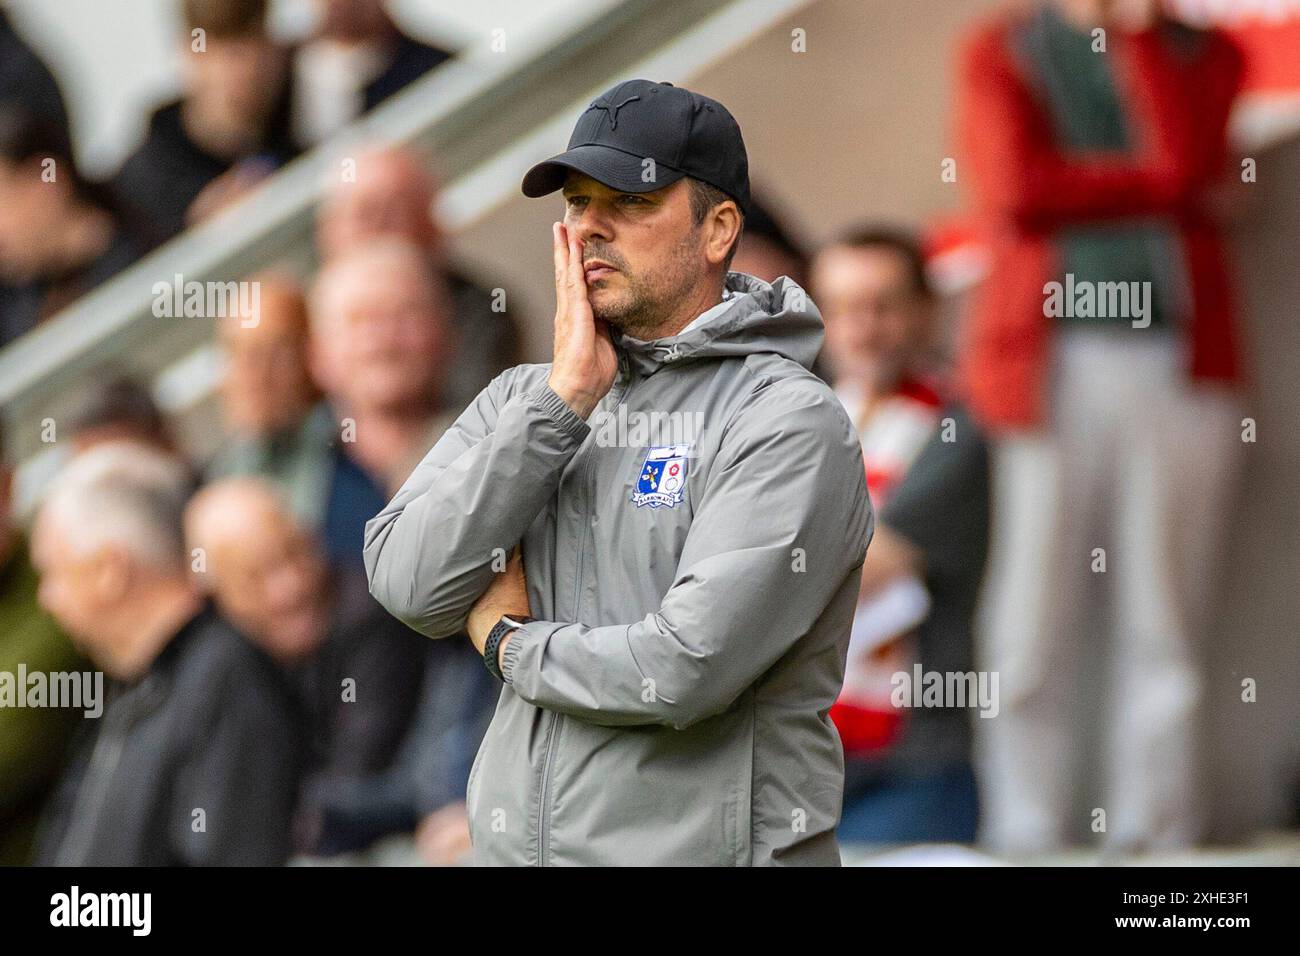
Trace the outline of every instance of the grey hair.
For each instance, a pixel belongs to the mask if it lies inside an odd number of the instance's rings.
[[[42,511],[53,516],[68,537],[72,547],[85,554],[109,545],[118,546],[141,562],[164,572],[182,571],[187,566],[182,517],[191,488],[190,474],[181,462],[138,442],[120,441],[96,447],[75,458],[55,479],[45,498]]]

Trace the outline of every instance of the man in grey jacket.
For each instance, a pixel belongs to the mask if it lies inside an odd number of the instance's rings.
[[[505,686],[471,772],[467,798],[476,863],[494,864],[838,864],[834,832],[841,806],[844,755],[828,712],[840,690],[858,582],[873,523],[858,439],[834,394],[808,371],[822,344],[821,317],[802,289],[784,277],[771,284],[727,270],[748,201],[747,159],[737,123],[720,103],[672,85],[633,79],[597,98],[579,120],[566,152],[531,169],[522,184],[526,196],[564,190],[566,217],[552,228],[557,300],[553,362],[512,368],[495,379],[435,446],[386,508],[366,527],[365,558],[372,592],[395,616],[435,639],[466,631]]]

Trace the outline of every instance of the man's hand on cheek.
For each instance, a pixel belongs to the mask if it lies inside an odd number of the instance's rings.
[[[555,270],[557,306],[554,327],[554,347],[552,368],[548,384],[584,421],[612,386],[617,372],[617,357],[607,325],[595,319],[590,304],[584,270],[582,242],[562,223],[554,223],[553,228],[553,250]]]
[[[504,570],[496,574],[488,588],[475,603],[468,616],[467,631],[474,646],[481,654],[490,631],[503,615],[531,616],[523,561],[520,549],[516,546]]]

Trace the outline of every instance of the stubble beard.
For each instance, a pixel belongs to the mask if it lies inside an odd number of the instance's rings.
[[[659,337],[658,331],[675,315],[682,300],[695,286],[698,279],[694,235],[688,235],[672,252],[664,267],[652,274],[634,275],[626,271],[620,271],[625,288],[616,296],[603,296],[604,301],[592,304],[594,316],[626,335],[643,341]]]

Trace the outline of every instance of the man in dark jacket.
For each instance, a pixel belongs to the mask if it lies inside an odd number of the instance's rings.
[[[466,811],[466,784],[477,752],[495,710],[500,689],[469,642],[438,641],[428,644],[417,711],[391,765],[379,773],[311,779],[305,783],[299,810],[299,832],[312,853],[323,857],[362,849],[391,834],[415,832],[421,860],[431,865],[448,865],[461,862],[469,848],[469,827]]]
[[[36,861],[49,865],[264,865],[284,862],[290,850],[290,821],[298,778],[299,733],[290,695],[267,658],[237,635],[201,598],[188,575],[180,520],[189,485],[187,473],[173,460],[133,443],[99,447],[77,458],[58,479],[38,517],[33,543],[42,603],[112,680],[102,718],[82,725],[70,764],[39,834]]]
[[[66,130],[51,118],[36,114],[25,101],[0,99],[0,346],[7,344],[130,265],[143,250],[108,193],[80,176],[66,138]]]
[[[450,58],[450,52],[418,41],[402,33],[385,11],[383,0],[317,0],[319,23],[315,34],[294,53],[294,126],[299,142],[306,146],[318,143]]]
[[[328,566],[318,538],[294,519],[285,500],[262,478],[246,477],[219,480],[202,489],[189,504],[184,521],[190,554],[201,550],[207,561],[201,578],[224,616],[276,662],[297,694],[309,733],[310,766],[303,788],[318,792],[336,786],[340,780],[377,773],[389,766],[414,714],[425,662],[425,647],[418,637],[386,613],[368,594],[364,575]],[[318,829],[309,810],[297,830],[300,851],[315,852]]]
[[[124,164],[111,185],[134,219],[147,224],[152,242],[163,242],[244,192],[298,153],[290,132],[290,100],[288,54],[266,32],[266,0],[184,0],[186,89],[182,98],[158,109],[151,118],[145,141]]]

